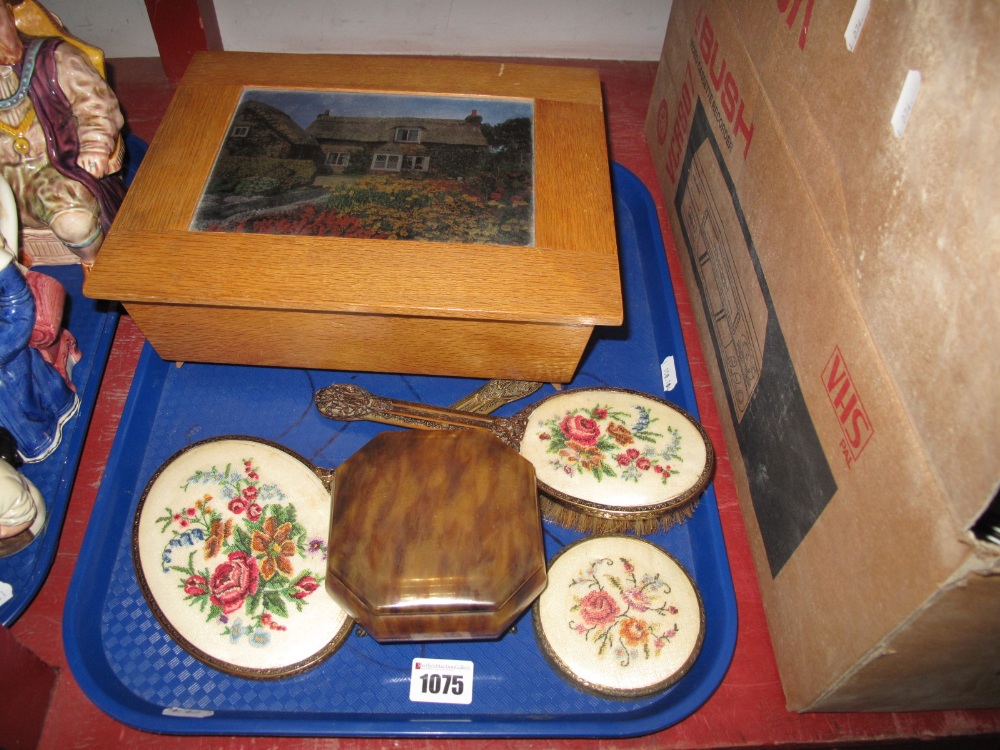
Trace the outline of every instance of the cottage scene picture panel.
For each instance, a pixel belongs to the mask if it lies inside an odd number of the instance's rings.
[[[230,122],[190,227],[194,231],[292,235],[384,240],[408,240],[526,247],[534,245],[534,103],[525,99],[252,88],[245,90]]]

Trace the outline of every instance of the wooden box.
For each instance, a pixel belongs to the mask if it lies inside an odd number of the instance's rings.
[[[571,379],[595,326],[620,325],[623,313],[600,83],[596,72],[589,69],[433,59],[222,52],[197,54],[181,83],[85,284],[89,297],[120,300],[162,358],[173,360],[567,382]],[[335,120],[337,113],[318,112],[315,123],[296,129],[268,110],[266,118],[244,108],[248,97],[340,94],[472,100],[471,118],[504,100],[525,105],[531,110],[530,183],[524,194],[511,198],[498,190],[480,201],[482,211],[531,212],[530,242],[482,242],[479,237],[405,239],[368,228],[366,236],[316,236],[238,231],[196,225],[196,214],[205,210],[217,161],[234,153],[231,140],[261,124],[295,133],[313,152],[295,151],[299,166],[312,159],[318,173],[306,192],[349,179],[386,180],[394,175],[359,173],[370,168],[409,169],[400,186],[486,184],[485,167],[468,178],[454,171],[434,175],[441,158],[431,151],[431,123],[398,117],[387,125],[395,128],[373,160],[363,144],[320,140],[320,119]],[[481,155],[513,154],[514,146],[479,145]],[[243,141],[244,159],[264,148]],[[238,185],[226,201],[242,200]]]

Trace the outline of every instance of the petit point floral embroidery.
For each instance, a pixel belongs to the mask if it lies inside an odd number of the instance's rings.
[[[304,611],[309,596],[323,585],[323,576],[317,576],[307,565],[309,557],[321,563],[327,552],[325,540],[309,537],[304,526],[298,521],[296,507],[277,484],[262,482],[260,471],[251,457],[235,469],[232,464],[195,471],[180,488],[182,494],[201,484],[218,488],[218,497],[206,492],[192,503],[169,508],[155,521],[166,538],[161,559],[163,574],[176,575],[178,592],[188,604],[204,613],[207,621],[220,624],[219,635],[236,643],[245,642],[254,647],[266,648],[275,636],[288,632],[291,613]]]
[[[654,477],[664,484],[676,473],[671,462],[681,463],[682,436],[674,426],[666,426],[665,433],[654,431],[653,426],[660,418],[652,417],[647,407],[636,404],[629,410],[597,404],[592,408],[580,408],[571,410],[542,422],[542,428],[536,435],[546,445],[546,452],[553,455],[549,465],[571,477],[588,475],[599,481],[610,479],[638,482],[647,476]]]
[[[657,658],[678,634],[676,618],[680,610],[671,601],[671,588],[659,573],[639,571],[632,561],[623,557],[617,559],[602,557],[593,560],[570,581],[569,589],[579,589],[580,593],[574,594],[567,625],[581,637],[594,644],[599,657],[611,656],[624,668],[641,661]]]

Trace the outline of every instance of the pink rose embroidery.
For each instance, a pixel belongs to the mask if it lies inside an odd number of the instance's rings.
[[[670,587],[659,573],[639,573],[635,563],[623,557],[594,559],[570,582],[569,587],[585,585],[589,591],[583,596],[574,598],[567,624],[571,630],[593,645],[599,658],[612,656],[622,668],[660,657],[663,650],[677,634],[677,625],[673,619],[679,609],[663,599],[670,594]]]
[[[613,622],[620,612],[619,606],[613,597],[605,591],[591,591],[580,600],[580,612],[583,619],[591,626],[609,625]]]
[[[315,578],[311,576],[304,576],[294,584],[296,592],[290,595],[297,599],[302,599],[304,598],[316,590],[319,586]]]
[[[301,521],[293,498],[289,498],[278,483],[262,483],[252,459],[243,459],[244,474],[233,471],[229,463],[221,471],[217,465],[193,471],[179,490],[188,493],[190,485],[207,485],[218,488],[217,492],[201,494],[191,507],[164,508],[164,515],[156,519],[165,537],[162,564],[164,574],[175,574],[177,598],[204,611],[206,602],[210,602],[209,620],[222,626],[217,635],[234,643],[242,641],[264,648],[273,643],[272,636],[291,629],[289,624],[299,624],[294,615],[302,612],[316,591],[323,588],[323,579],[306,570],[295,571],[295,562],[309,539],[309,552],[326,557],[326,541]],[[184,559],[179,559],[180,548],[184,548]]]
[[[585,446],[592,446],[597,444],[600,433],[600,427],[596,421],[580,415],[567,415],[560,424],[560,428],[568,441],[573,441]]]
[[[201,596],[208,593],[207,582],[205,578],[199,575],[192,575],[185,581],[184,592],[190,596]]]
[[[211,602],[222,609],[224,614],[228,615],[242,607],[246,598],[255,594],[259,583],[259,570],[255,559],[240,551],[229,553],[227,561],[220,564],[212,575],[210,584],[211,594]]]
[[[645,612],[653,606],[644,590],[640,588],[633,588],[622,591],[622,596],[625,601],[631,608],[641,612]]]

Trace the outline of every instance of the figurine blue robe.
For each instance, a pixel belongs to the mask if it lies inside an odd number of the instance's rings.
[[[22,458],[27,462],[40,461],[52,453],[60,443],[63,426],[79,409],[79,398],[59,372],[43,358],[40,352],[29,345],[36,314],[34,298],[26,280],[15,262],[6,262],[6,252],[0,254],[0,304],[0,424],[12,433]]]

